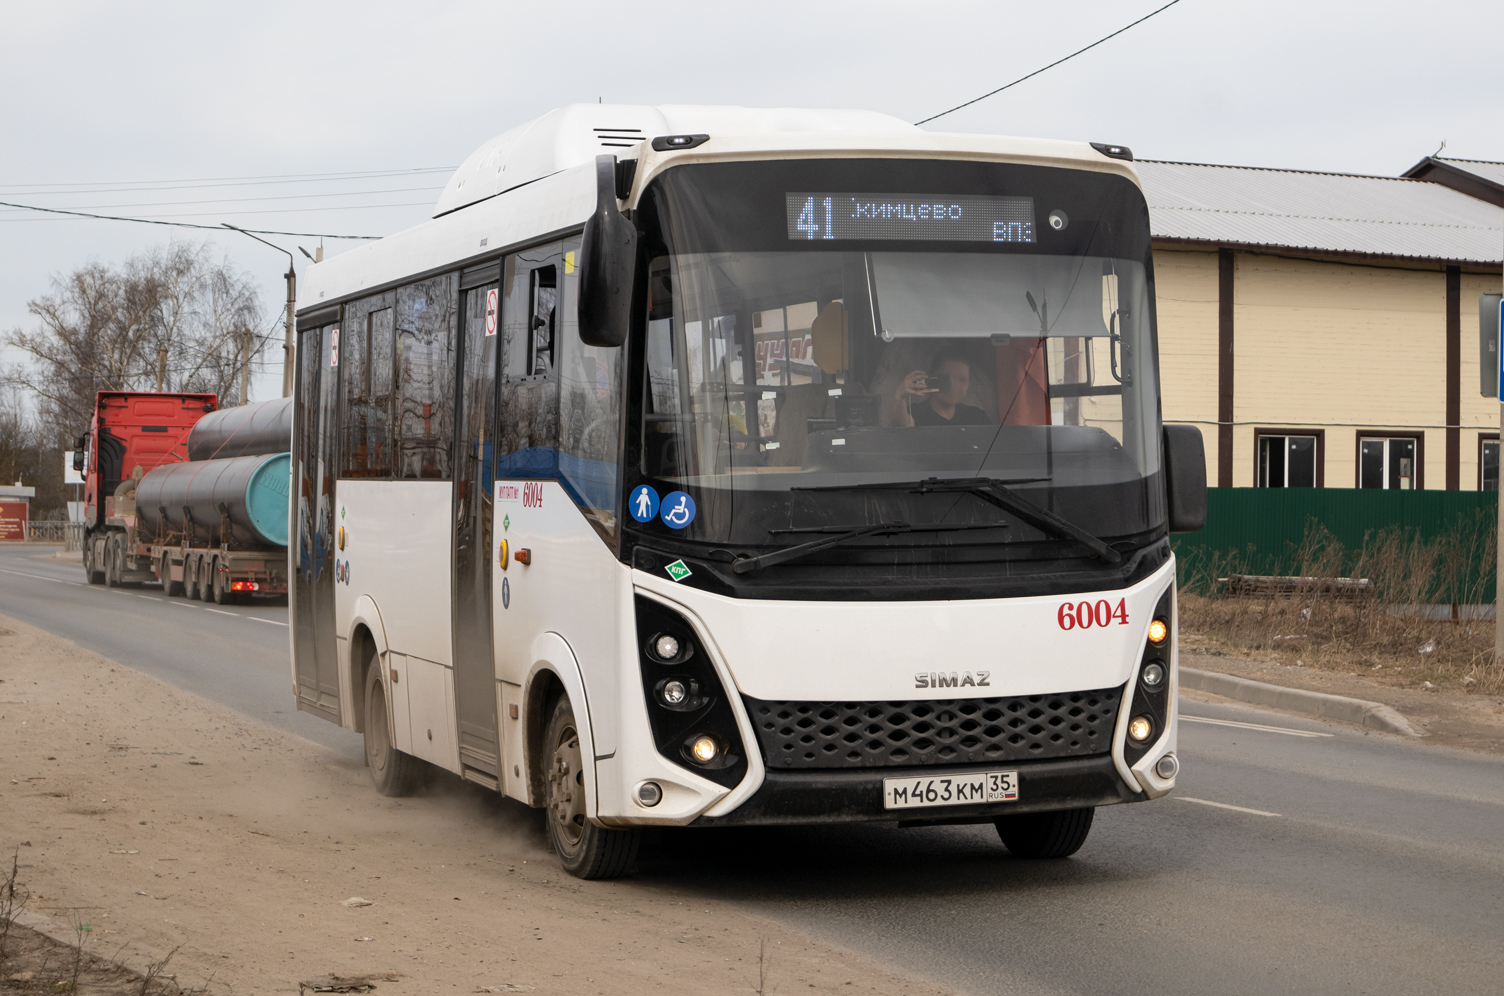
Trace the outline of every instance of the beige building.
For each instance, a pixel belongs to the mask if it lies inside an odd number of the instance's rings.
[[[1480,393],[1479,294],[1500,291],[1504,228],[1504,165],[1428,159],[1411,171],[1417,178],[1390,178],[1148,161],[1137,165],[1152,215],[1164,421],[1198,424],[1205,437],[1209,483],[1223,487],[1279,486],[1374,487],[1467,490],[1498,487],[1499,402]]]

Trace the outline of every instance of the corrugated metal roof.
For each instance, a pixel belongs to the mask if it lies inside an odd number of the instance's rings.
[[[1154,237],[1328,252],[1370,254],[1409,258],[1500,263],[1504,258],[1504,210],[1436,183],[1408,179],[1142,160],[1135,163],[1150,209]]]
[[[1439,158],[1439,161],[1473,174],[1496,184],[1504,185],[1504,163],[1495,162],[1445,158]]]

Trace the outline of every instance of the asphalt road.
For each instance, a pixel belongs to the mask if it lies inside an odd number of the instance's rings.
[[[1182,777],[1174,797],[1149,804],[1103,808],[1084,850],[1068,861],[1032,863],[1009,858],[990,827],[663,831],[648,845],[638,881],[725,899],[959,992],[982,994],[1496,994],[1504,991],[1504,758],[1450,750],[1252,708],[1190,702],[1181,731]],[[229,617],[146,588],[117,593],[82,584],[78,564],[41,561],[13,547],[0,551],[0,612],[57,633],[109,657],[331,747],[358,765],[359,738],[291,709],[284,607],[235,608]]]

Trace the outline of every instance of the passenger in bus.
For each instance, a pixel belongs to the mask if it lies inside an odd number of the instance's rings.
[[[897,426],[992,425],[996,422],[980,408],[962,402],[970,390],[971,370],[969,362],[957,352],[942,348],[934,357],[927,370],[915,370],[907,374],[885,401],[882,425]]]

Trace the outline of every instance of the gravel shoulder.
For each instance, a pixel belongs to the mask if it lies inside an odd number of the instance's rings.
[[[565,875],[547,851],[538,813],[445,776],[419,798],[385,799],[374,793],[364,769],[343,763],[319,745],[264,726],[24,624],[0,616],[0,851],[20,854],[20,882],[34,893],[29,909],[50,918],[53,937],[84,920],[92,924],[92,947],[139,971],[181,945],[171,964],[179,985],[221,993],[296,993],[300,982],[331,976],[385,976],[375,986],[391,994],[505,992],[632,994],[766,992],[937,994],[941,991],[722,903],[644,881],[582,882]]]
[[[1504,697],[1401,686],[1360,674],[1296,665],[1297,658],[1286,655],[1266,656],[1199,647],[1195,634],[1183,634],[1179,660],[1183,667],[1225,673],[1257,681],[1378,702],[1398,710],[1424,738],[1421,742],[1504,755]],[[1183,689],[1182,695],[1193,700],[1214,701],[1222,697]]]

